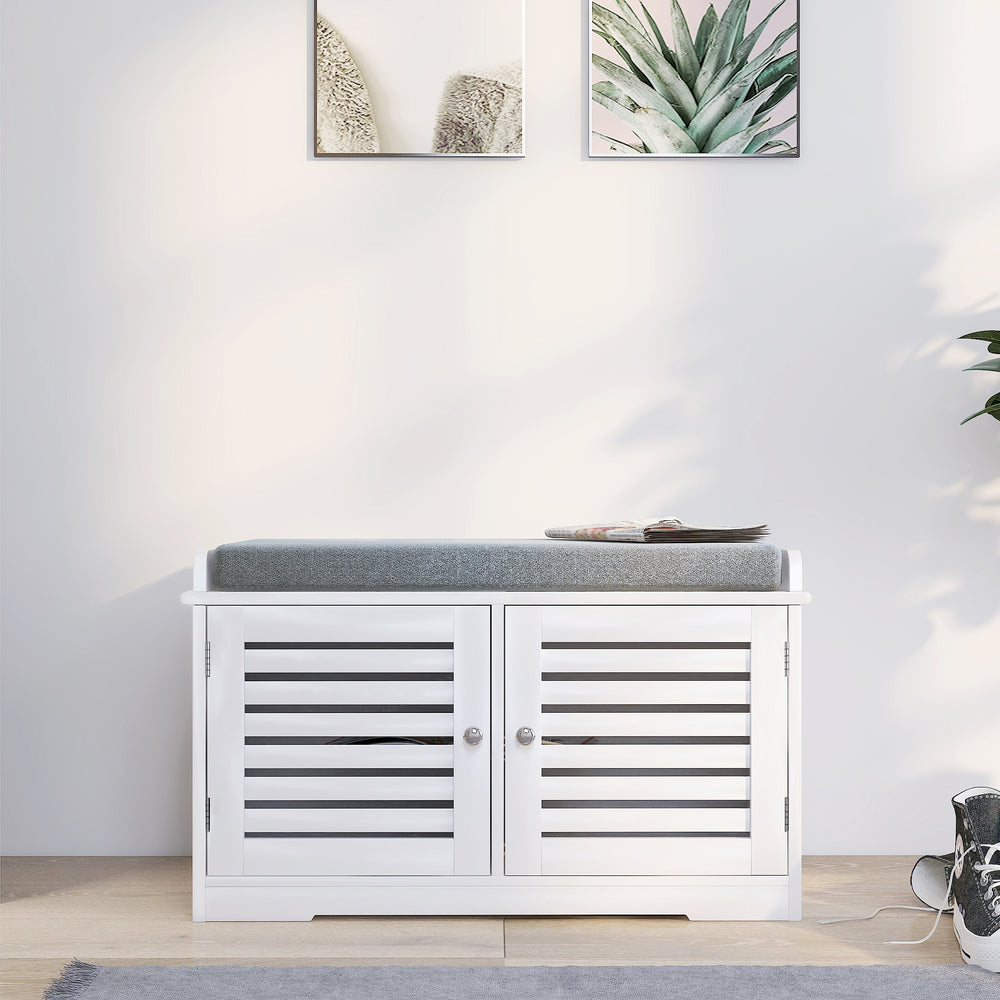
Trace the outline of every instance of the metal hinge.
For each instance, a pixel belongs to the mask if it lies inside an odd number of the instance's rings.
[[[205,669],[206,677],[210,676],[211,672],[211,647],[210,642],[206,641],[205,646]]]
[[[790,643],[786,641],[784,645],[784,671],[786,676],[789,676],[790,672]]]
[[[206,833],[210,831],[210,819],[211,807],[210,798],[206,798],[205,813],[205,827]]]
[[[789,818],[790,814],[789,809],[789,799],[786,795],[784,802],[784,829],[786,833],[789,829]]]

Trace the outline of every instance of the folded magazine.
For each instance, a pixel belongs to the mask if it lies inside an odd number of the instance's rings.
[[[702,526],[686,524],[676,517],[663,519],[623,520],[609,523],[550,528],[545,531],[546,537],[559,539],[623,542],[652,542],[656,543],[701,542],[726,542],[755,541],[768,534],[767,525],[741,526]]]

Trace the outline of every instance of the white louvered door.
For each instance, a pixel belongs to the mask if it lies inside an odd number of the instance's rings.
[[[505,873],[511,875],[767,875],[787,872],[785,809],[787,790],[787,695],[784,660],[788,613],[781,607],[523,607],[505,608]]]
[[[490,609],[486,607],[214,607],[209,609],[208,635],[211,646],[211,673],[208,679],[208,790],[212,822],[208,835],[208,875],[423,875],[488,874],[490,869]],[[484,738],[476,745],[462,739],[469,727],[481,729]]]

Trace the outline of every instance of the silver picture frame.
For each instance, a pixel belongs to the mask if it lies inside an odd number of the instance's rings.
[[[702,0],[586,0],[585,16],[590,22],[587,78],[589,83],[587,152],[590,158],[638,159],[709,157],[797,158],[800,154],[799,35],[799,0],[722,0],[717,4]]]

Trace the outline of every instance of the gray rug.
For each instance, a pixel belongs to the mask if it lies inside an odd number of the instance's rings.
[[[817,966],[573,967],[448,967],[444,966],[320,967],[103,967],[74,962],[45,993],[46,1000],[325,1000],[618,1000],[662,1000],[674,997],[686,1000],[856,1000],[974,1000],[1000,997],[1000,976],[971,966]]]

